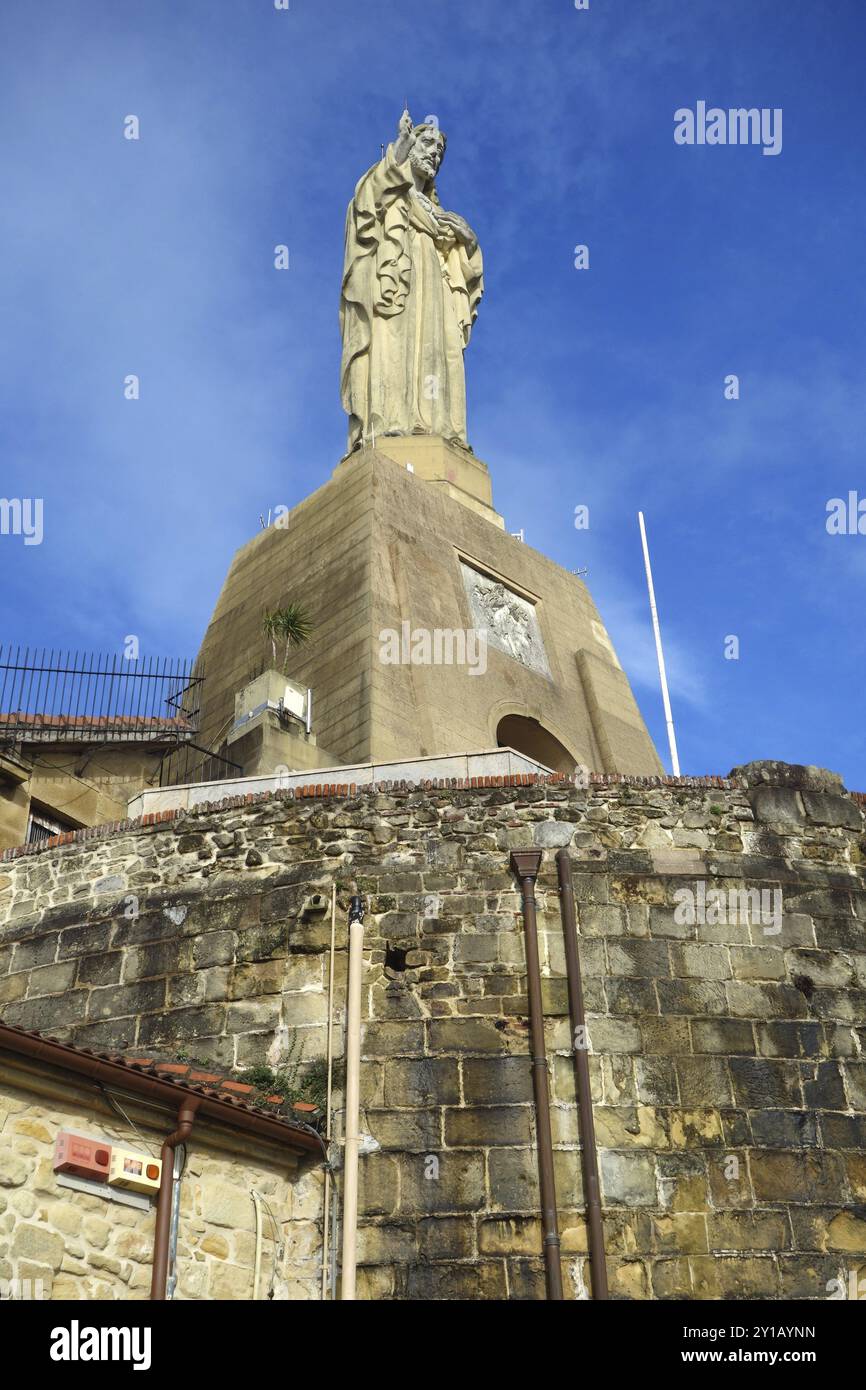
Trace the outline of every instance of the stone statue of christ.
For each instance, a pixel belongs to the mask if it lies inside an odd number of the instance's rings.
[[[437,435],[467,448],[464,355],[483,290],[483,264],[476,236],[463,217],[441,208],[434,183],[447,146],[445,137],[433,122],[414,127],[408,111],[403,111],[396,140],[388,146],[383,158],[361,177],[347,212],[340,318],[342,337],[341,395],[349,420],[349,452],[373,441],[375,435]]]

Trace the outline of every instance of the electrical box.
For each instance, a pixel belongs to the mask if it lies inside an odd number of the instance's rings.
[[[55,1172],[65,1173],[95,1181],[105,1182],[109,1176],[112,1151],[112,1146],[104,1141],[86,1138],[63,1131],[57,1136],[53,1166]]]
[[[141,1193],[150,1194],[158,1191],[160,1185],[162,1166],[161,1161],[153,1158],[146,1154],[113,1147],[111,1153],[109,1176],[108,1180],[110,1185]]]

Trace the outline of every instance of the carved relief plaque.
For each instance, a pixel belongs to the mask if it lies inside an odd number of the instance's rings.
[[[475,628],[486,629],[488,643],[530,669],[552,678],[534,604],[501,583],[461,561],[461,569]]]

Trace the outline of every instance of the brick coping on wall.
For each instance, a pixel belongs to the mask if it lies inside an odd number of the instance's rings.
[[[443,778],[417,781],[386,781],[363,785],[336,783],[312,783],[296,788],[278,789],[229,797],[220,800],[147,814],[139,818],[116,821],[63,833],[35,843],[11,847],[0,852],[0,864],[62,846],[100,839],[174,821],[180,818],[236,809],[276,800],[346,799],[392,792],[489,790],[499,788],[556,785],[588,790],[596,787],[625,786],[648,790],[659,789],[715,788],[732,791],[740,785],[739,780],[716,775],[696,776],[644,776],[614,773],[590,773],[588,782],[573,775],[555,773],[548,776],[528,773],[464,778]],[[850,796],[866,810],[866,793],[850,792]]]

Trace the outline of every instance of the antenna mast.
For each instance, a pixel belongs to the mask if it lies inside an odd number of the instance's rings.
[[[675,734],[670,703],[663,651],[648,547],[643,513],[639,511],[638,515],[648,588],[663,701],[670,750],[673,775],[677,777],[681,775]]]

